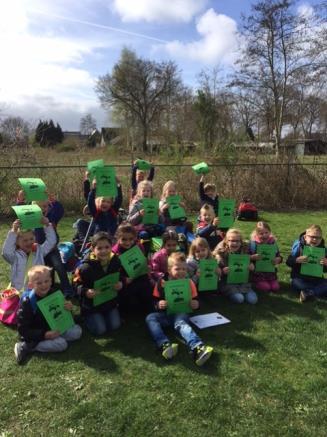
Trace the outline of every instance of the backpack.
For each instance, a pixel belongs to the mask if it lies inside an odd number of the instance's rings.
[[[17,324],[17,314],[19,306],[20,299],[19,298],[19,292],[14,288],[10,288],[3,290],[0,294],[0,321],[8,326]]]
[[[246,199],[244,199],[239,205],[237,213],[237,219],[240,220],[258,220],[258,211],[257,207]]]

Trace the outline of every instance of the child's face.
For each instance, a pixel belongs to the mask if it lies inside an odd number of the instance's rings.
[[[100,210],[103,212],[107,212],[111,207],[113,202],[112,198],[102,198],[100,202]]]
[[[119,239],[119,243],[122,248],[127,249],[131,248],[134,244],[136,240],[136,237],[131,233],[124,233]]]
[[[205,259],[207,258],[209,253],[208,248],[201,246],[200,246],[196,248],[194,254],[196,259]]]
[[[34,291],[37,296],[42,297],[46,296],[51,287],[51,277],[49,272],[45,271],[46,272],[41,272],[34,275],[34,277],[30,280],[30,284]]]
[[[216,191],[212,189],[207,189],[209,190],[206,190],[205,194],[212,199],[214,199],[216,195]]]
[[[151,198],[152,196],[152,192],[151,187],[147,186],[144,186],[141,190],[141,197],[144,198]]]
[[[258,229],[256,233],[260,242],[263,243],[267,242],[269,239],[270,235],[270,231],[264,228],[260,229]]]
[[[204,222],[209,224],[210,223],[213,221],[214,217],[211,211],[209,210],[202,210],[200,216],[200,220]]]
[[[184,279],[187,275],[187,266],[186,262],[175,262],[177,263],[173,264],[170,268],[169,274],[172,279]]]
[[[176,190],[175,186],[170,186],[166,191],[166,197],[172,196],[176,195]]]
[[[38,201],[37,204],[41,209],[42,210],[42,214],[45,216],[47,215],[49,208],[49,201],[45,200],[47,201]]]
[[[321,244],[322,237],[321,233],[319,231],[310,229],[311,230],[307,230],[305,235],[304,237],[305,241],[308,246],[319,246],[320,242]]]
[[[137,182],[140,182],[144,180],[145,178],[145,173],[142,171],[137,170],[136,174],[136,178]]]
[[[174,252],[176,252],[177,244],[176,240],[169,240],[165,243],[164,247],[169,255]]]
[[[18,248],[22,250],[27,253],[31,252],[32,250],[33,245],[35,242],[35,237],[33,232],[31,231],[30,231],[19,234],[17,240],[17,244]]]
[[[227,245],[229,249],[231,252],[235,252],[239,250],[241,246],[241,240],[239,235],[237,234],[232,233],[227,235]]]
[[[99,261],[106,261],[108,258],[111,252],[111,249],[112,247],[109,241],[104,239],[105,240],[100,240],[98,241],[96,246],[93,249],[93,251],[96,257]]]

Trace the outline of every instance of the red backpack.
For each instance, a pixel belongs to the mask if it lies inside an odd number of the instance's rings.
[[[256,206],[247,199],[243,199],[241,203],[239,205],[237,213],[237,219],[240,220],[258,220],[258,210]]]

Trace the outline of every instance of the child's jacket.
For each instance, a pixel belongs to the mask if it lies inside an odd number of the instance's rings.
[[[218,214],[219,198],[217,194],[214,198],[215,199],[213,199],[206,194],[205,195],[204,188],[204,184],[203,182],[199,182],[199,198],[200,196],[201,208],[204,204],[208,204],[212,206],[216,214]]]
[[[156,281],[160,279],[163,275],[167,273],[168,267],[168,254],[166,249],[162,248],[152,256],[151,261],[150,259],[151,277]]]
[[[122,190],[120,185],[117,187],[118,193],[111,208],[105,212],[100,211],[102,210],[97,210],[95,203],[95,197],[96,193],[95,188],[91,190],[88,197],[88,207],[91,214],[94,220],[95,226],[94,233],[101,231],[108,232],[110,236],[114,236],[118,226],[118,211],[121,206],[122,202]]]
[[[3,246],[2,253],[4,258],[11,266],[11,286],[19,290],[21,290],[28,287],[27,279],[24,284],[24,279],[27,278],[26,271],[28,256],[23,250],[16,248],[17,232],[9,231]],[[31,265],[44,265],[44,257],[53,249],[56,244],[56,234],[51,224],[44,228],[46,238],[43,244],[39,244],[35,243],[31,254],[33,257]]]

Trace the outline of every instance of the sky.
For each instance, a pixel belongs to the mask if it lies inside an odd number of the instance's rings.
[[[79,130],[80,118],[88,112],[96,119],[98,128],[112,125],[110,118],[101,108],[94,89],[97,78],[110,72],[118,60],[123,46],[133,50],[140,56],[157,61],[172,60],[178,64],[184,84],[195,87],[198,75],[202,69],[210,69],[218,65],[224,69],[231,68],[237,57],[237,52],[240,42],[238,35],[241,13],[246,15],[250,12],[252,0],[21,0],[0,0],[1,7],[0,20],[0,49],[1,57],[0,80],[0,116],[5,117],[9,115],[21,116],[35,127],[39,119],[52,119],[60,124],[63,130]],[[311,1],[299,1],[298,8],[310,11]]]

